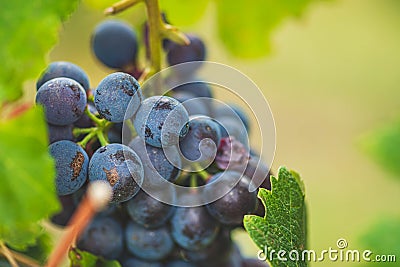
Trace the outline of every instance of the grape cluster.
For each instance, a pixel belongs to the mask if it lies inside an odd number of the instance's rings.
[[[76,247],[107,259],[118,259],[124,267],[157,266],[170,267],[187,266],[250,267],[267,265],[257,260],[243,258],[238,247],[231,238],[231,231],[241,227],[244,214],[262,214],[263,209],[257,197],[257,190],[250,190],[253,181],[262,183],[262,187],[269,188],[269,167],[259,163],[259,159],[247,146],[247,132],[239,129],[251,130],[249,118],[240,107],[216,105],[203,99],[213,97],[213,91],[210,86],[203,82],[184,84],[163,95],[145,97],[132,69],[137,61],[138,42],[136,32],[125,22],[110,19],[97,26],[92,37],[92,50],[100,62],[117,71],[105,77],[95,89],[90,88],[88,76],[81,68],[70,62],[55,62],[49,65],[38,80],[36,102],[44,107],[48,128],[50,153],[54,159],[57,173],[55,185],[63,210],[51,218],[52,222],[61,226],[66,225],[85,193],[88,183],[100,180],[112,187],[112,198],[107,208],[98,214],[77,240]],[[190,33],[191,44],[186,46],[164,41],[164,48],[168,65],[205,60],[206,49],[202,39]],[[189,195],[178,195],[174,189],[158,187],[150,193],[142,189],[143,183],[150,183],[155,176],[184,187],[192,187]],[[160,199],[168,198],[170,204],[180,197],[180,203],[190,203],[190,198],[206,198],[219,190],[226,193],[217,200],[202,206],[176,206],[163,203]],[[209,162],[206,169],[195,172],[184,171],[185,164],[196,164],[203,161]],[[197,68],[188,68],[181,75],[195,76]],[[200,194],[196,186],[206,185],[204,193]],[[122,135],[129,137],[129,143],[122,144]],[[168,158],[163,148],[168,148]]]

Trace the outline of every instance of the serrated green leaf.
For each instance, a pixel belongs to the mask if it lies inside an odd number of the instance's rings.
[[[37,106],[29,110],[22,115],[14,119],[6,121],[0,121],[0,176],[2,180],[0,188],[0,238],[7,243],[12,244],[19,247],[25,244],[31,244],[34,239],[43,232],[35,226],[37,222],[59,210],[59,203],[56,195],[54,181],[55,172],[54,167],[54,163],[48,152],[47,129],[44,118],[43,108]]]
[[[198,21],[204,14],[209,3],[209,0],[184,1],[180,0],[161,0],[160,2],[161,10],[167,14],[167,18],[172,24],[177,25],[189,25],[194,23]]]
[[[236,0],[216,0],[217,4],[218,28],[219,36],[224,44],[233,55],[244,57],[256,57],[266,55],[271,51],[271,42],[272,34],[279,25],[286,19],[300,16],[310,4],[322,0],[254,0],[249,2],[245,2]]]
[[[73,267],[121,267],[121,266],[118,261],[114,260],[112,261],[108,261],[94,255],[88,252],[80,250],[76,248],[72,248],[69,252],[70,266]]]
[[[398,262],[400,258],[400,226],[400,218],[382,218],[374,224],[361,238],[361,242],[363,245],[364,249],[372,250],[373,254],[370,258],[374,258],[377,255],[395,255]],[[379,262],[370,262],[365,266],[377,267],[383,265]],[[394,262],[385,262],[383,266],[392,267],[398,266],[398,263]]]
[[[260,189],[258,195],[265,207],[265,218],[253,215],[244,216],[244,225],[246,230],[257,246],[263,250],[272,266],[277,267],[294,267],[307,266],[307,262],[302,260],[294,261],[287,256],[291,251],[295,250],[300,254],[306,247],[306,212],[304,198],[304,186],[298,174],[292,171],[288,171],[285,167],[281,167],[278,172],[278,179],[271,175],[271,180],[272,190]],[[276,253],[281,250],[286,252],[287,261],[283,261],[279,260]],[[275,254],[269,253],[275,249]]]
[[[2,66],[0,69],[0,103],[5,100],[14,100],[20,96],[22,92],[22,85],[28,79],[36,78],[45,67],[45,57],[50,49],[56,42],[61,23],[74,9],[79,0],[59,0],[55,1],[51,0],[14,0],[12,1],[1,1],[0,8],[0,57],[2,60]]]
[[[400,121],[399,121],[377,130],[361,139],[361,144],[362,148],[369,154],[379,163],[387,169],[400,177]]]

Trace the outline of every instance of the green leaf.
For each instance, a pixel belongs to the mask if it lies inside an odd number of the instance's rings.
[[[108,261],[94,255],[88,252],[83,251],[76,248],[72,248],[69,252],[69,258],[71,263],[70,267],[119,267],[121,266],[118,261],[114,260],[115,261]]]
[[[290,251],[295,250],[300,254],[306,247],[306,211],[304,199],[305,198],[304,187],[299,175],[293,171],[288,171],[285,167],[281,167],[278,172],[278,179],[271,175],[272,190],[260,189],[258,195],[265,207],[266,212],[264,218],[254,215],[247,215],[244,219],[244,225],[246,230],[257,246],[263,250],[272,266],[276,267],[307,266],[306,261],[294,261],[290,259],[288,255]],[[276,254],[279,250],[285,250],[287,261],[280,261]],[[276,253],[271,257],[271,252],[273,249]]]
[[[36,237],[42,233],[41,228],[34,224],[59,210],[59,203],[56,195],[54,181],[55,174],[54,163],[48,152],[47,129],[42,108],[37,106],[29,110],[20,116],[14,119],[6,121],[0,121],[0,176],[2,180],[0,188],[0,239],[11,245],[18,247],[34,243]]]
[[[362,138],[361,143],[362,148],[369,154],[379,163],[387,169],[400,177],[400,121],[391,124],[376,131]]]
[[[36,260],[41,263],[45,263],[49,255],[53,248],[53,244],[52,240],[50,236],[47,232],[43,232],[36,240],[36,244],[32,246],[30,246],[26,249],[21,251],[22,252],[26,255]]]
[[[364,248],[373,251],[371,258],[372,259],[377,255],[395,255],[398,262],[400,258],[400,226],[400,218],[389,218],[385,217],[380,219],[360,238]],[[389,267],[393,267],[398,266],[398,263],[394,262],[385,262],[384,266]],[[365,266],[383,266],[383,263],[376,262],[374,263],[369,263]]]
[[[184,1],[180,0],[160,0],[160,4],[161,10],[165,12],[167,16],[169,22],[175,25],[188,25],[193,24],[199,20],[204,14],[209,3],[209,0]]]
[[[0,69],[0,103],[6,100],[16,100],[22,93],[22,83],[28,79],[36,78],[45,67],[45,56],[52,46],[56,43],[59,29],[61,25],[61,21],[66,19],[68,15],[73,11],[79,0],[31,0],[27,1],[23,0],[15,0],[11,1],[1,1],[0,8],[0,57],[2,60],[2,66]]]
[[[266,55],[271,51],[271,41],[272,35],[276,28],[289,18],[297,17],[303,14],[305,10],[310,4],[322,0],[254,0],[247,2],[236,0],[216,0],[217,4],[218,28],[220,38],[229,51],[237,56],[246,57],[256,57]]]

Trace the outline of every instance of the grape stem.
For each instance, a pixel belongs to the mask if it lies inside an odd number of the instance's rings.
[[[35,260],[23,254],[17,252],[10,249],[9,248],[10,255],[18,262],[19,262],[25,266],[32,267],[40,267],[40,264]],[[1,252],[2,254],[2,251]]]
[[[19,267],[19,266],[16,261],[11,252],[8,248],[4,243],[5,242],[0,241],[0,246],[1,252],[6,258],[12,267]]]
[[[107,15],[111,15],[116,14],[129,8],[130,7],[135,5],[143,1],[144,0],[122,0],[109,7],[104,10],[104,13]]]

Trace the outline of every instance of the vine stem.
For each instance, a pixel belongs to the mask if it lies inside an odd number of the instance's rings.
[[[160,71],[161,69],[161,60],[162,50],[161,43],[162,45],[161,39],[163,35],[163,23],[161,19],[161,15],[160,8],[158,0],[144,0],[145,2],[147,14],[149,29],[149,40],[150,62],[150,67],[151,65],[149,72],[145,75],[150,76]],[[161,92],[161,87],[156,85],[154,89],[154,93],[158,96]],[[143,80],[147,77],[143,77],[145,78],[141,80]]]
[[[16,261],[11,252],[8,248],[4,243],[3,241],[0,241],[0,246],[1,252],[6,258],[12,267],[19,267],[19,266]]]

